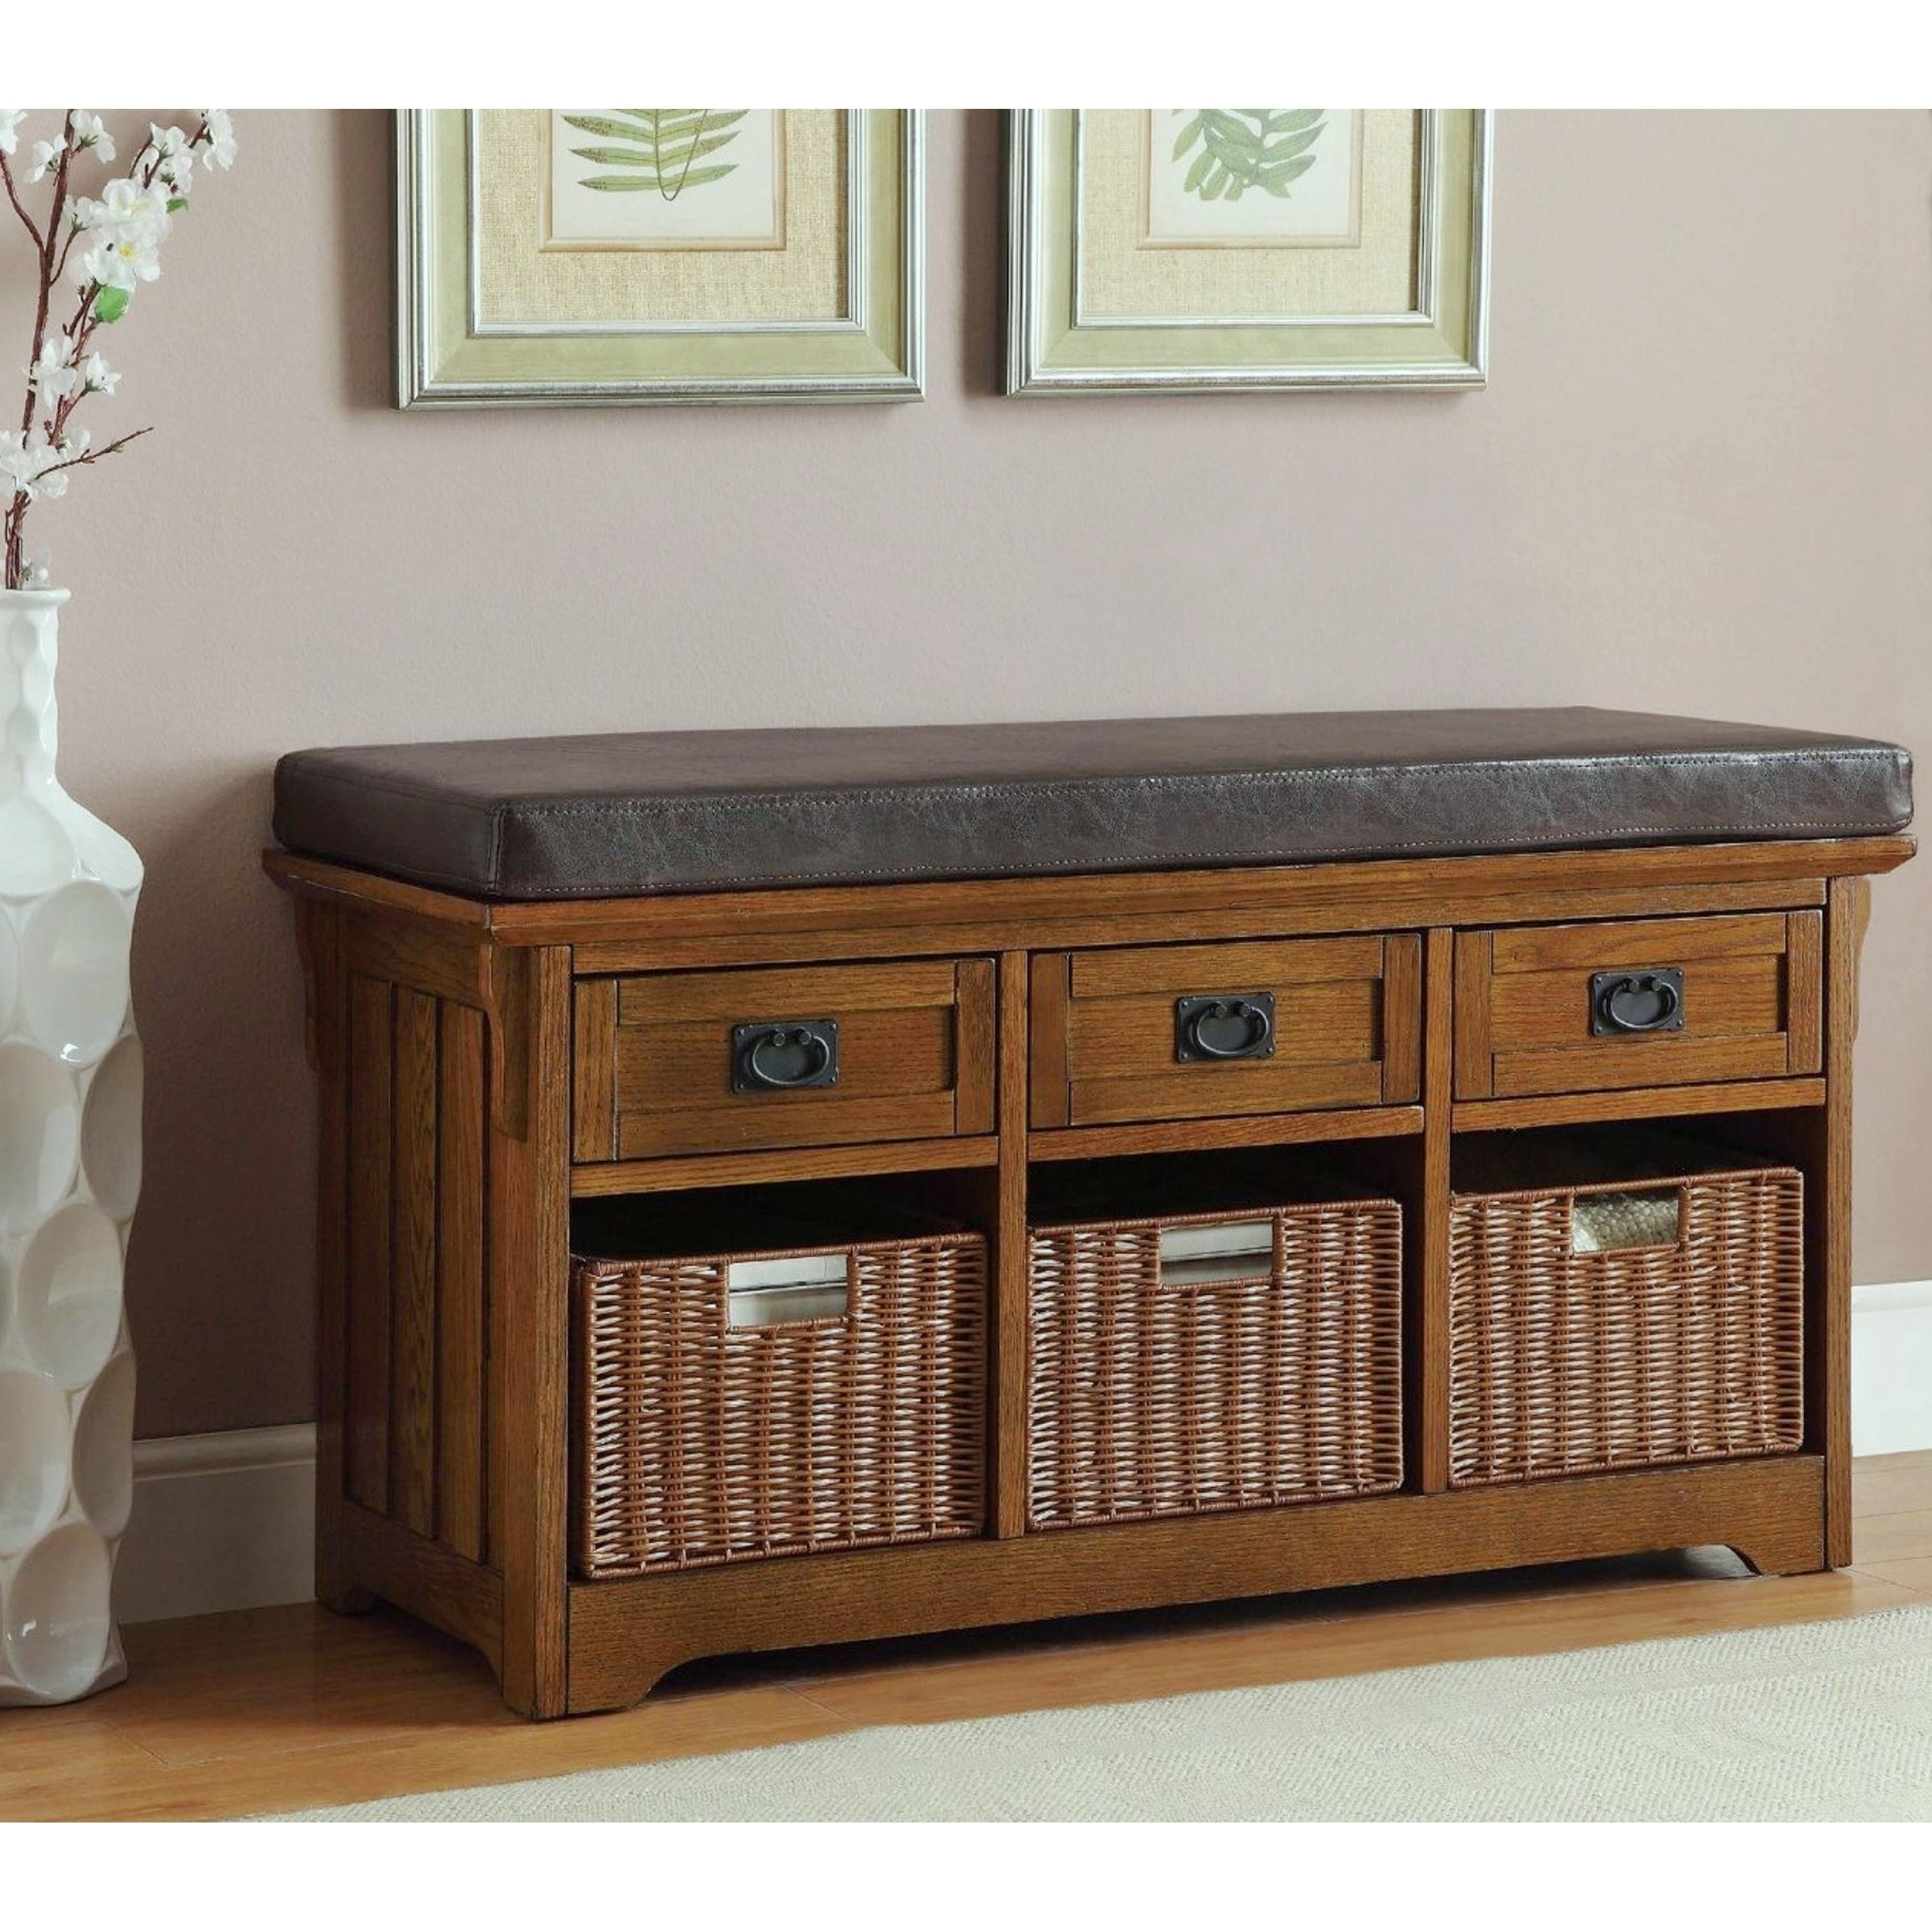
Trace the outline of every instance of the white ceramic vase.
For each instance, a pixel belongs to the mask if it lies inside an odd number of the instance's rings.
[[[142,1060],[130,1010],[129,963],[132,922],[143,868],[130,844],[67,796],[56,779],[57,622],[66,591],[0,591],[0,1705],[65,1702],[122,1680],[127,1670],[110,1601],[113,1558],[131,1505],[134,1364],[123,1311],[123,1260],[140,1177]]]

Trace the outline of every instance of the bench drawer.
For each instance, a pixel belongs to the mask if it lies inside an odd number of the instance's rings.
[[[1039,1129],[1413,1102],[1420,1092],[1420,936],[1400,934],[1276,942],[1248,942],[1036,954],[1031,964],[1030,1118]]]
[[[1822,918],[1816,910],[1711,917],[1616,921],[1462,932],[1456,939],[1455,1080],[1459,1099],[1504,1098],[1816,1073],[1821,1064]]]
[[[808,1147],[991,1132],[993,1126],[994,962],[987,958],[689,974],[670,973],[578,979],[574,996],[574,1158],[593,1162],[712,1152]]]

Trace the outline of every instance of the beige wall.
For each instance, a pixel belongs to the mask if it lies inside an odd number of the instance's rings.
[[[256,870],[275,754],[304,744],[612,728],[1063,716],[1268,707],[1589,701],[1843,728],[1932,746],[1932,142],[1925,116],[1503,115],[1497,136],[1492,382],[1480,394],[1007,400],[998,395],[1000,180],[998,118],[939,112],[931,121],[929,398],[910,406],[398,415],[388,408],[388,123],[379,115],[242,115],[237,172],[208,182],[110,350],[128,379],[94,430],[152,421],[158,434],[34,518],[71,588],[62,683],[66,782],[135,840],[148,860],[136,992],[150,1052],[149,1166],[130,1274],[146,1434],[270,1423],[309,1414],[312,1132],[287,912]],[[1858,1112],[1860,1280],[1931,1276],[1932,1004],[1917,963],[1932,952],[1932,864],[1877,884]],[[0,255],[2,340],[21,345],[18,250]]]

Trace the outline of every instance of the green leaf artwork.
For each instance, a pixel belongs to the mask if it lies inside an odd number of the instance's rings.
[[[580,176],[581,187],[606,193],[657,192],[665,202],[676,202],[682,194],[723,178],[734,171],[737,163],[728,161],[694,165],[734,140],[747,110],[610,110],[562,114],[567,125],[610,144],[571,148],[572,154],[614,172]]]
[[[1314,166],[1319,157],[1312,151],[1328,124],[1324,118],[1328,110],[1201,110],[1181,128],[1171,156],[1177,164],[1198,146],[1199,151],[1184,177],[1184,190],[1206,201],[1238,200],[1253,188],[1280,199],[1289,199],[1292,184]]]

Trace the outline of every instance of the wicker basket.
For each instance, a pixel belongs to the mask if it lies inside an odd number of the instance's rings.
[[[1036,1530],[1364,1495],[1395,1490],[1402,1483],[1400,1208],[1394,1201],[1370,1200],[1036,1228],[1030,1241],[1028,1524]],[[1202,1280],[1200,1265],[1171,1264],[1163,1280],[1162,1245],[1232,1222],[1262,1226],[1263,1246],[1247,1264]]]
[[[983,1520],[986,1246],[979,1234],[957,1233],[810,1250],[629,1262],[579,1258],[574,1269],[578,1357],[576,1564],[585,1577],[608,1578],[764,1557],[974,1534]],[[844,1312],[734,1326],[732,1288],[753,1264],[816,1258],[844,1278],[830,1294]]]
[[[1796,1170],[1774,1167],[1560,1189],[1455,1196],[1451,1206],[1450,1359],[1451,1485],[1465,1487],[1634,1466],[1755,1456],[1798,1449],[1802,1438],[1802,1180]],[[1674,1227],[1652,1228],[1642,1245],[1592,1247],[1591,1224],[1640,1214],[1643,1198],[1676,1196]]]

